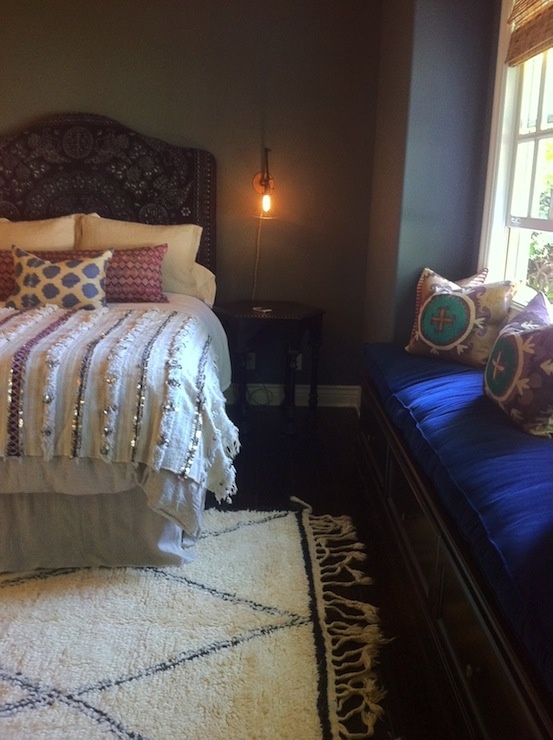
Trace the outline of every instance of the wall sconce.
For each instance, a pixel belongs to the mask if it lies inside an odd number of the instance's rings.
[[[274,190],[274,180],[270,174],[269,167],[269,156],[270,149],[264,147],[263,171],[256,174],[253,180],[253,186],[256,191],[262,195],[261,208],[259,218],[274,218],[274,214],[271,213],[271,197]]]
[[[272,194],[274,190],[274,180],[270,174],[269,167],[269,156],[270,149],[264,147],[263,170],[255,175],[253,181],[253,189],[262,196],[261,203],[261,209],[257,216],[259,220],[257,229],[255,262],[253,273],[253,280],[251,296],[251,302],[255,300],[256,293],[261,241],[261,226],[264,220],[276,218],[272,209]]]

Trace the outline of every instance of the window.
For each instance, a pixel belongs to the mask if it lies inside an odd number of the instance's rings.
[[[512,7],[512,0],[503,3],[502,34],[499,46],[493,128],[481,254],[482,263],[488,264],[493,279],[507,278],[520,280],[531,288],[545,291],[553,301],[553,48],[531,57],[516,67],[507,67],[505,62],[510,36],[509,17]]]

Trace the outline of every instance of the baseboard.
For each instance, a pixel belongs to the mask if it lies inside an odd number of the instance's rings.
[[[360,408],[361,390],[360,386],[326,385],[318,385],[318,406],[323,407],[345,407],[354,408],[359,412]],[[248,400],[251,405],[276,406],[281,404],[284,398],[284,390],[282,385],[276,384],[248,384],[247,388],[248,394]],[[308,406],[310,386],[298,384],[295,390],[295,402],[298,407]],[[233,384],[225,393],[227,401],[230,405],[237,400],[237,387]]]

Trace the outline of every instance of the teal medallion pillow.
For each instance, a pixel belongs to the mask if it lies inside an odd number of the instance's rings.
[[[505,412],[514,423],[527,433],[548,437],[553,435],[553,308],[544,293],[538,293],[521,312],[514,316],[502,329],[495,343],[486,366],[484,377],[484,393]]]
[[[426,266],[422,271],[416,286],[415,315],[411,336],[413,336],[417,330],[417,319],[421,305],[431,294],[438,293],[456,291],[475,287],[484,283],[488,274],[488,268],[483,268],[477,273],[466,278],[460,279],[453,282]]]
[[[112,254],[111,250],[106,251],[93,258],[80,258],[51,262],[13,246],[12,251],[14,266],[14,276],[15,284],[11,295],[4,305],[21,310],[32,308],[47,304],[52,304],[68,309],[84,308],[94,309],[105,305],[105,273],[107,264]]]
[[[430,290],[422,296],[416,319],[415,328],[406,349],[410,353],[435,357],[477,367],[485,365],[500,329],[507,317],[516,287],[515,283],[506,281],[465,287],[440,287],[437,292]]]

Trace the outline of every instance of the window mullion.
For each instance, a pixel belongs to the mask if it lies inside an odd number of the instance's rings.
[[[547,66],[546,62],[547,60],[547,52],[543,55],[541,65],[540,86],[540,90],[539,94],[537,116],[536,129],[536,133],[542,133],[542,119],[544,102],[545,92],[545,86]]]
[[[524,77],[522,68],[520,66],[516,71],[517,76],[516,81],[516,113],[512,130],[511,135],[510,147],[511,151],[511,159],[507,206],[508,208],[508,216],[507,223],[511,224],[513,220],[512,212],[513,206],[514,186],[515,188],[514,178],[515,164],[518,152],[518,145],[521,139],[520,135],[522,111],[523,89],[523,81]]]
[[[538,98],[538,104],[536,112],[536,117],[535,130],[531,138],[534,142],[532,162],[532,169],[530,178],[529,199],[527,205],[527,209],[526,216],[528,219],[532,218],[532,204],[533,206],[536,187],[536,175],[537,171],[539,150],[538,141],[538,134],[541,127],[541,112],[543,108],[542,98],[544,78],[544,65],[542,59],[540,74],[540,84]]]
[[[546,68],[544,55],[541,62],[540,79],[540,84],[537,109],[536,114],[536,123],[535,132],[533,137],[534,141],[534,145],[532,163],[532,170],[530,183],[529,204],[528,202],[527,219],[533,219],[533,207],[537,185],[536,176],[538,164],[539,151],[540,149],[539,144],[543,107],[543,98],[545,79],[545,72]]]
[[[532,211],[532,205],[534,196],[535,180],[537,165],[537,146],[535,140],[533,140],[534,145],[532,155],[532,163],[529,186],[528,195],[528,199],[526,205],[526,218],[530,218]]]

